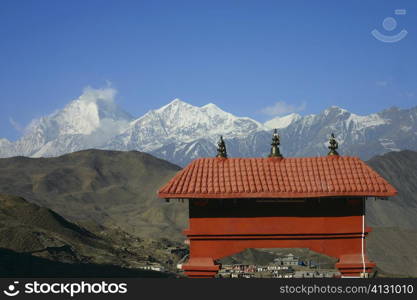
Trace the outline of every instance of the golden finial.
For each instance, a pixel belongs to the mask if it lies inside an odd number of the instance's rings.
[[[226,146],[222,136],[221,135],[218,144],[217,153],[216,157],[228,158],[227,157],[227,155]]]
[[[269,157],[282,157],[279,147],[280,143],[280,138],[277,132],[277,129],[274,129],[271,146],[271,151],[269,155]]]
[[[328,155],[339,155],[339,153],[335,150],[338,149],[338,143],[335,138],[334,133],[331,133],[331,136],[329,140],[329,145],[328,147],[330,151],[329,150]]]

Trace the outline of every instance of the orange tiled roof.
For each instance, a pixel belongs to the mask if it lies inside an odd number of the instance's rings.
[[[339,156],[324,156],[326,157],[302,158],[203,158],[195,160],[182,170],[177,173],[168,183],[159,190],[158,195],[162,198],[300,198],[335,196],[393,196],[398,192],[384,179],[357,157]]]

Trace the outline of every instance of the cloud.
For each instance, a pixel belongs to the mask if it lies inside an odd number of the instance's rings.
[[[86,142],[93,147],[101,146],[105,144],[112,138],[123,132],[127,127],[128,129],[129,122],[125,120],[115,120],[107,118],[100,120],[100,126],[94,130],[91,134],[86,137]]]
[[[107,104],[114,103],[115,97],[117,93],[117,90],[111,87],[111,85],[108,81],[108,86],[103,88],[100,88],[96,89],[89,86],[85,87],[82,94],[78,99],[78,100],[83,101],[89,103],[97,103],[100,101],[106,102]]]
[[[9,121],[13,128],[17,131],[21,133],[24,131],[24,127],[22,126],[16,121],[11,117],[9,117]]]
[[[300,105],[296,105],[288,104],[283,101],[279,101],[274,104],[274,105],[266,107],[261,110],[261,113],[272,116],[279,116],[288,114],[298,112],[305,110],[306,106],[306,102],[301,103]]]
[[[386,87],[389,83],[388,81],[380,80],[382,81],[377,81],[374,83],[378,86],[382,87]]]
[[[88,103],[95,103],[100,111],[99,115],[100,119],[98,125],[86,138],[86,143],[92,147],[100,146],[113,137],[121,133],[129,124],[130,120],[127,113],[126,115],[118,106],[115,99],[117,93],[116,89],[112,87],[110,81],[106,81],[107,86],[102,88],[94,88],[90,86],[85,87],[82,94],[76,99]]]
[[[410,98],[414,98],[416,95],[416,93],[411,91],[406,91],[408,92],[398,92],[397,95],[401,97]]]

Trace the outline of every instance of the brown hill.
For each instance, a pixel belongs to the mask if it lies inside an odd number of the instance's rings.
[[[104,225],[108,227],[117,226],[130,233],[144,237],[163,237],[183,241],[181,230],[186,227],[186,220],[187,208],[186,204],[171,203],[167,204],[156,196],[156,191],[174,175],[180,168],[170,163],[147,154],[135,151],[125,152],[93,150],[86,150],[52,158],[38,158],[16,157],[0,159],[0,193],[12,194],[23,197],[29,201],[51,209],[70,220],[80,222],[85,226],[96,224]]]
[[[20,197],[0,194],[0,276],[83,276],[131,276],[140,277],[169,276],[171,275],[145,271],[138,269],[150,261],[158,262],[169,270],[176,266],[170,266],[169,260],[174,264],[175,257],[163,249],[168,246],[155,241],[141,240],[121,231],[102,229],[94,233],[67,220],[51,210],[26,201]]]

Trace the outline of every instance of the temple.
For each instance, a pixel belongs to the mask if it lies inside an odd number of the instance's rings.
[[[214,277],[221,267],[216,260],[250,248],[307,248],[339,259],[336,265],[343,277],[366,277],[376,265],[366,255],[365,237],[372,229],[365,225],[365,200],[370,197],[386,197],[395,195],[397,191],[384,179],[357,157],[342,156],[335,150],[339,147],[333,133],[329,142],[330,151],[326,157],[284,158],[279,150],[279,137],[276,130],[273,135],[270,156],[265,158],[228,158],[223,137],[220,141],[216,157],[196,159],[178,173],[164,186],[158,192],[159,197],[167,199],[189,199],[189,228],[184,231],[190,247],[190,258],[182,267],[187,276],[195,278]]]

